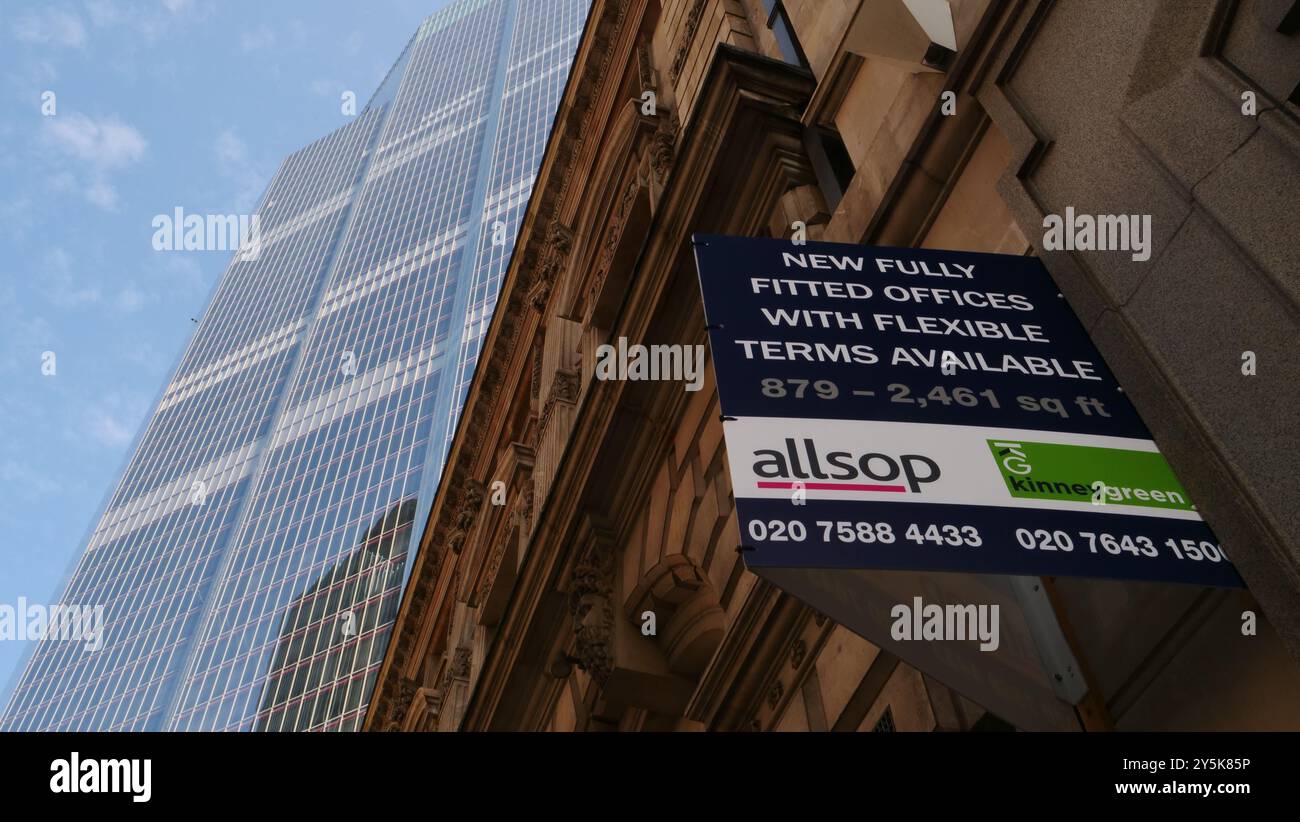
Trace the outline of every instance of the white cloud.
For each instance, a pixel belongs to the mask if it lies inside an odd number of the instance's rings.
[[[62,247],[53,247],[45,254],[45,263],[50,270],[57,272],[68,272],[71,266],[71,257]]]
[[[153,370],[160,370],[166,366],[158,351],[147,341],[126,343],[120,350],[124,359],[134,365]]]
[[[71,112],[52,118],[46,118],[42,124],[47,142],[55,148],[96,168],[104,169],[117,168],[136,162],[144,156],[148,144],[138,130],[114,117],[108,117],[97,120],[77,112]]]
[[[30,103],[33,108],[39,110],[45,102],[42,98],[43,92],[53,90],[58,77],[57,68],[51,60],[42,57],[21,61],[15,61],[15,65],[5,74],[5,80],[17,96]]]
[[[121,448],[131,441],[137,428],[147,411],[146,402],[137,396],[126,397],[116,392],[109,392],[87,407],[83,413],[83,429],[96,443],[109,448]]]
[[[117,191],[108,178],[108,172],[137,162],[144,157],[148,144],[138,130],[114,117],[96,119],[77,112],[67,112],[56,117],[43,119],[41,135],[45,147],[55,153],[80,161],[85,167],[86,175],[75,174],[65,167],[52,173],[48,180],[52,190],[62,192],[79,191],[89,203],[106,210],[116,210],[120,201]]]
[[[246,31],[240,34],[241,50],[246,53],[273,46],[276,41],[275,33],[266,25],[262,24],[252,31]]]
[[[86,428],[91,437],[101,444],[107,447],[120,447],[126,444],[131,440],[132,434],[125,422],[104,408],[91,408],[86,411]]]
[[[247,161],[247,147],[240,137],[231,129],[225,129],[218,134],[214,147],[218,161],[222,163],[243,163]]]
[[[133,283],[129,283],[114,297],[114,308],[121,313],[134,313],[144,306],[146,301],[146,295]]]
[[[203,20],[211,9],[198,7],[190,0],[149,0],[126,3],[115,0],[87,0],[86,7],[92,24],[97,27],[121,26],[141,38],[147,43],[155,43],[174,29],[175,25],[182,25],[189,20]],[[119,58],[109,64],[130,76],[134,71],[134,63]],[[115,46],[123,47],[127,54],[133,54],[135,49],[130,39],[118,36],[113,41]]]
[[[111,0],[87,0],[86,7],[92,24],[96,26],[114,25],[123,21],[126,15],[122,7]]]
[[[52,297],[53,304],[61,308],[73,308],[84,304],[89,305],[97,304],[102,299],[102,294],[98,286],[92,285],[77,287],[70,278],[64,277],[55,282]]]
[[[289,21],[288,26],[293,45],[300,48],[308,44],[308,31],[306,26],[301,19],[294,18]]]
[[[200,293],[206,291],[208,287],[202,268],[192,255],[174,254],[154,255],[154,260],[163,259],[155,264],[153,273],[169,287],[180,286],[184,293]]]
[[[258,199],[266,185],[266,177],[259,171],[249,155],[247,146],[232,129],[227,129],[220,131],[213,146],[220,172],[235,184],[235,208],[238,213],[248,213],[255,207]]]
[[[11,195],[15,198],[7,202],[0,201],[0,230],[13,241],[17,242],[25,238],[35,224],[33,205],[32,200],[27,196],[18,196]]]
[[[59,308],[74,308],[84,305],[94,305],[101,301],[102,294],[98,285],[87,282],[78,282],[72,275],[72,258],[62,247],[54,247],[43,256],[44,270],[41,279],[48,284],[47,292],[51,302]]]
[[[42,316],[34,315],[30,305],[18,305],[12,288],[0,292],[0,372],[12,372],[25,371],[29,374],[40,366],[42,352],[46,350],[59,351],[59,339],[49,322]],[[0,277],[8,275],[0,272]]]
[[[115,188],[103,179],[95,179],[83,192],[88,202],[107,211],[115,211],[119,204],[119,198]]]
[[[61,490],[60,485],[54,480],[33,468],[27,462],[19,462],[11,458],[6,458],[0,465],[0,480],[4,481],[7,488],[23,493],[28,499],[34,494],[46,494],[55,493]]]
[[[68,193],[78,191],[78,186],[76,176],[67,170],[52,173],[48,178],[47,183],[49,190],[55,193]]]
[[[14,36],[21,41],[29,43],[79,47],[86,43],[86,32],[79,16],[66,10],[46,8],[39,12],[29,13],[17,19],[13,27]]]
[[[133,281],[128,281],[115,293],[111,293],[105,300],[105,289],[93,278],[85,275],[84,266],[74,266],[72,257],[61,247],[54,247],[44,254],[40,280],[45,286],[44,290],[51,303],[60,308],[67,309],[104,304],[123,314],[135,313],[147,304],[150,295],[144,291]]]

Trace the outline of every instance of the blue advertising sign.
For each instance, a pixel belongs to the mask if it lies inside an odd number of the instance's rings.
[[[1040,260],[1021,256],[696,235],[695,250],[720,398],[733,486],[747,561],[751,567],[908,569],[1022,575],[1061,575],[1240,586],[1241,580]]]

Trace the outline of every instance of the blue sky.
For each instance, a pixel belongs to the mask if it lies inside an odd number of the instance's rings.
[[[250,211],[284,156],[347,122],[340,95],[351,89],[361,108],[424,17],[448,0],[98,0],[0,0],[0,603],[52,602],[131,446],[227,262],[229,252],[158,252],[151,246],[153,216],[173,212],[226,214]],[[0,641],[0,709],[26,649],[19,641]],[[43,92],[54,92],[54,116],[42,114]],[[54,352],[54,375],[43,374],[44,352]]]

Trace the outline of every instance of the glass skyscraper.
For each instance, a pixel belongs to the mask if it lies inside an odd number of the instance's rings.
[[[256,254],[235,253],[96,527],[60,601],[81,607],[104,606],[103,648],[50,639],[37,643],[0,721],[2,730],[328,730],[360,728],[403,587],[408,556],[430,504],[587,12],[588,0],[458,0],[425,20],[371,100],[350,123],[285,159],[258,206],[262,240]]]

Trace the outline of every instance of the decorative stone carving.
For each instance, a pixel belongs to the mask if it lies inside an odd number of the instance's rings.
[[[542,339],[539,335],[534,342],[533,346],[531,378],[531,398],[535,401],[539,399],[543,353],[542,352]]]
[[[549,227],[547,242],[552,252],[563,258],[567,258],[571,250],[574,237],[572,230],[563,224],[557,219],[553,219]]]
[[[388,727],[389,730],[400,730],[412,703],[419,689],[418,683],[413,679],[402,677],[399,683],[398,691],[391,705]]]
[[[630,180],[612,214],[603,240],[592,281],[587,293],[586,302],[588,313],[592,310],[605,284],[616,253],[625,231],[633,203],[641,187],[640,181],[635,177]]]
[[[670,70],[670,77],[674,83],[678,80],[699,26],[706,4],[708,0],[696,0],[687,17]]]
[[[442,696],[440,691],[429,689],[425,689],[424,696],[425,700],[424,731],[433,731],[437,729],[438,721],[442,704]]]
[[[577,401],[579,385],[579,375],[576,369],[561,368],[556,370],[552,388],[552,395],[561,401],[572,403]]]
[[[453,650],[443,671],[439,684],[439,699],[440,703],[449,694],[455,681],[464,682],[468,681],[472,655],[471,649],[467,646],[459,646]]]
[[[640,186],[636,178],[630,180],[616,208],[603,245],[599,266],[601,280],[608,271],[624,231],[630,210]]]
[[[484,495],[484,484],[477,480],[470,479],[466,484],[453,526],[453,531],[448,540],[448,546],[453,554],[459,554],[463,548],[464,541],[473,525],[482,503]]]
[[[637,45],[636,50],[639,83],[642,90],[656,91],[657,79],[653,64],[653,60],[649,43],[642,41]]]
[[[539,428],[543,430],[547,428],[554,407],[557,402],[576,403],[578,397],[580,382],[580,375],[578,369],[558,368],[555,373],[550,393],[540,416]]]
[[[543,313],[548,303],[551,292],[551,284],[544,280],[538,279],[533,285],[529,292],[528,297],[529,303],[533,309],[539,313]]]
[[[526,489],[519,516],[520,522],[520,527],[530,531],[533,520],[534,508],[534,486],[530,485]]]
[[[491,553],[486,563],[478,589],[470,603],[471,607],[479,607],[485,600],[495,581],[506,553],[509,541],[509,536],[504,540],[500,541]]]
[[[544,257],[543,262],[539,265],[533,286],[542,283],[549,285],[554,283],[563,267],[565,261],[563,257],[552,251]]]
[[[796,640],[792,649],[791,658],[791,666],[796,670],[800,667],[806,656],[807,651],[807,647],[803,640]]]
[[[614,588],[614,557],[611,549],[597,545],[575,566],[570,589],[570,610],[573,615],[577,649],[578,667],[587,672],[602,686],[613,670],[614,609],[611,600]]]
[[[775,708],[777,704],[784,694],[784,687],[780,680],[775,680],[771,686],[767,695],[767,703],[770,708]]]
[[[661,184],[665,181],[674,161],[677,137],[680,128],[680,124],[676,111],[671,111],[663,118],[653,138],[650,156],[650,162],[657,181]]]
[[[529,301],[533,308],[540,313],[545,310],[554,284],[565,267],[574,239],[572,230],[557,220],[553,219],[549,227],[545,244],[535,271],[534,279],[529,292]]]
[[[470,668],[472,656],[471,648],[464,646],[460,646],[455,649],[451,663],[448,668],[449,674],[452,679],[468,679],[470,672]]]

